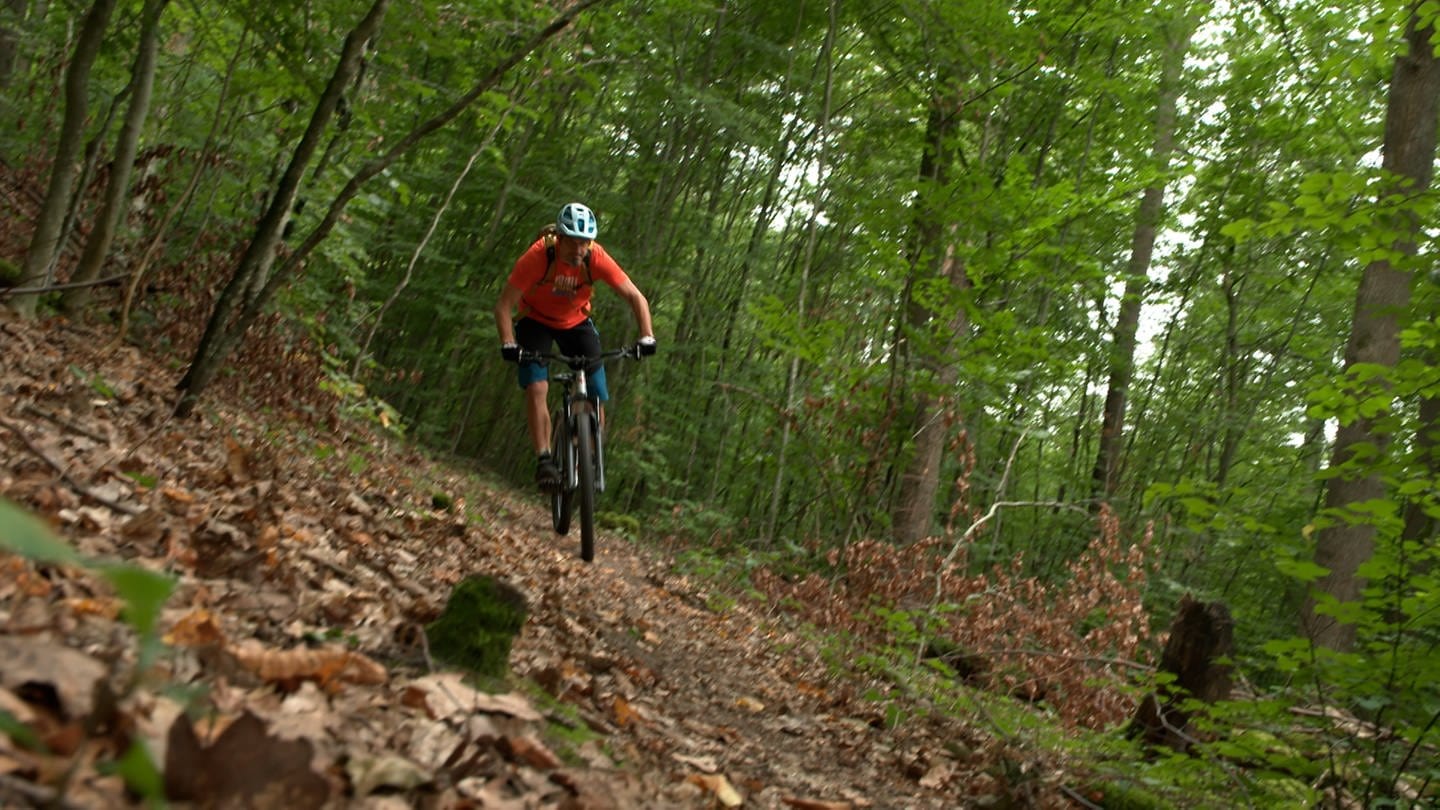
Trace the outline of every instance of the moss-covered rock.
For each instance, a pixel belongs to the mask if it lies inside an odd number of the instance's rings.
[[[503,678],[507,674],[511,644],[526,620],[528,609],[524,595],[512,586],[489,576],[472,576],[461,581],[452,592],[440,617],[425,628],[431,656],[442,663],[464,669],[486,678]]]

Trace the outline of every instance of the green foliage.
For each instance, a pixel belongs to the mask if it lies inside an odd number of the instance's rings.
[[[83,381],[99,396],[107,400],[116,398],[117,394],[113,387],[99,375],[87,373],[73,365],[68,368],[74,376]]]
[[[128,746],[121,758],[109,767],[100,768],[101,772],[110,772],[119,775],[134,794],[150,799],[155,805],[160,805],[165,791],[164,778],[143,740],[136,740]]]
[[[616,533],[633,540],[642,537],[642,526],[639,519],[631,515],[607,511],[602,511],[596,514],[596,525],[607,531]]]
[[[43,742],[29,726],[21,722],[7,710],[0,709],[0,731],[20,745],[30,750],[44,751],[45,747]]]
[[[26,559],[40,563],[70,565],[82,565],[82,560],[72,547],[54,536],[46,526],[29,513],[4,499],[0,499],[0,548]]]
[[[158,632],[157,621],[161,610],[173,592],[175,580],[171,577],[128,564],[101,564],[94,568],[110,584],[124,603],[122,618],[134,628],[139,637],[139,652],[138,669],[143,672],[154,662],[162,647]]]
[[[430,651],[436,660],[462,668],[484,679],[504,679],[508,674],[510,649],[526,618],[528,609],[523,595],[512,586],[488,576],[473,576],[463,579],[453,590],[440,617],[425,628]]]
[[[137,634],[138,654],[133,682],[153,664],[163,647],[158,631],[157,622],[161,610],[174,590],[175,580],[171,577],[129,564],[97,561],[84,559],[33,516],[4,499],[0,499],[0,548],[35,563],[79,566],[91,571],[109,583],[123,603],[121,616]],[[163,794],[163,781],[153,760],[143,744],[137,743],[128,747],[119,760],[99,765],[120,775],[137,794],[157,801]],[[27,729],[6,712],[0,711],[0,730],[22,742],[36,742]]]
[[[1327,765],[1330,773],[1348,785],[1349,792],[1367,797],[1365,801],[1401,799],[1401,787],[1433,781],[1432,766],[1416,752],[1435,743],[1440,704],[1432,686],[1440,676],[1440,655],[1434,642],[1440,633],[1440,552],[1432,545],[1389,538],[1376,543],[1375,554],[1360,571],[1368,583],[1359,602],[1342,604],[1322,595],[1315,612],[1355,624],[1359,641],[1355,652],[1338,652],[1313,646],[1303,638],[1276,639],[1264,647],[1274,670],[1285,675],[1292,699],[1337,709],[1333,715],[1306,718],[1321,751],[1310,750],[1303,757]],[[1306,582],[1320,572],[1316,566],[1299,564],[1286,568],[1287,573]]]
[[[923,4],[839,4],[833,27],[823,4],[601,4],[364,188],[278,303],[323,355],[319,385],[348,417],[503,470],[527,452],[513,369],[495,359],[489,311],[515,258],[559,203],[582,196],[601,213],[602,241],[651,300],[662,354],[642,367],[611,367],[609,527],[679,543],[682,570],[750,589],[760,568],[792,580],[845,570],[840,552],[888,536],[919,426],[943,421],[953,441],[939,464],[934,523],[964,525],[997,501],[1087,502],[1118,289],[1128,271],[1141,190],[1155,182],[1151,121],[1169,7]],[[1376,163],[1387,81],[1411,9],[1433,21],[1440,6],[1389,2],[1292,8],[1213,3],[1185,75],[1175,177],[1168,184],[1125,431],[1124,479],[1111,501],[1128,532],[1153,524],[1162,568],[1145,595],[1157,625],[1179,593],[1200,593],[1232,603],[1246,657],[1280,644],[1274,665],[1256,665],[1257,684],[1346,683],[1335,702],[1394,717],[1362,681],[1419,683],[1435,588],[1428,549],[1401,538],[1404,519],[1440,515],[1436,465],[1426,449],[1417,403],[1440,394],[1440,328],[1425,318],[1406,329],[1402,364],[1340,370],[1359,267],[1380,260],[1423,272],[1434,259],[1428,246],[1410,263],[1394,248],[1408,221],[1437,222],[1434,193],[1400,198]],[[357,9],[248,4],[171,7],[138,210],[153,224],[197,171],[199,194],[178,208],[146,302],[156,346],[187,345],[183,324],[197,323],[282,173]],[[417,4],[390,18],[304,186],[285,249],[296,247],[359,166],[472,87],[516,38],[554,12],[546,4]],[[1375,666],[1329,661],[1323,673],[1292,640],[1295,608],[1322,572],[1312,557],[1313,532],[1341,520],[1379,527],[1364,604],[1323,606],[1362,625]],[[27,19],[0,133],[6,156],[50,154],[72,21],[53,12]],[[1000,514],[970,545],[967,574],[1014,560],[1042,586],[1064,583],[1087,538],[1070,509],[1033,509]],[[1370,419],[1381,437],[1323,476],[1375,472],[1387,487],[1386,497],[1316,516],[1330,426]],[[0,543],[46,565],[85,562],[0,504]],[[126,86],[133,27],[121,26],[97,62],[92,98],[113,98]],[[602,284],[593,313],[608,344],[629,339],[630,310]],[[895,609],[865,618],[908,649],[924,617]],[[116,574],[141,623],[164,597],[162,585]],[[428,229],[463,165],[493,133],[432,234]],[[42,168],[7,159],[16,186],[43,187]],[[108,381],[76,368],[77,388],[114,401]],[[953,125],[943,144],[925,143],[932,115]],[[1170,785],[1213,785],[1177,762]],[[363,359],[359,344],[403,279]],[[1417,314],[1435,310],[1430,281],[1416,289]],[[1068,630],[1100,629],[1099,614],[1086,608]],[[338,460],[356,470],[370,462],[358,451]]]

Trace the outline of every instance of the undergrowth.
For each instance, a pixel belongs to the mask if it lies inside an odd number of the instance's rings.
[[[957,719],[986,735],[990,765],[1012,795],[1024,795],[1023,779],[1038,780],[1037,769],[1063,774],[1060,788],[1079,806],[1114,808],[1230,807],[1299,808],[1344,806],[1351,796],[1341,784],[1326,788],[1327,756],[1335,735],[1304,728],[1293,718],[1294,700],[1250,695],[1217,704],[1188,703],[1193,743],[1186,752],[1147,748],[1122,733],[1137,704],[1161,679],[1148,662],[1164,638],[1152,638],[1141,597],[1155,562],[1149,533],[1127,544],[1112,513],[1101,511],[1089,547],[1068,565],[1068,577],[1055,583],[1024,575],[1020,557],[984,572],[966,572],[966,546],[952,534],[904,548],[869,540],[824,554],[689,547],[675,555],[678,569],[764,611],[801,634],[816,651],[836,693],[846,693],[876,727],[896,729],[936,714]],[[802,574],[795,561],[807,558],[812,570]],[[1409,792],[1423,803],[1424,787]]]

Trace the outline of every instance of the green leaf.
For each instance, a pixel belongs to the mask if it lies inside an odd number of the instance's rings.
[[[122,777],[127,786],[141,796],[153,799],[162,798],[164,790],[164,779],[154,762],[150,753],[141,740],[131,745],[120,759],[108,765],[104,770]]]
[[[26,511],[4,499],[0,499],[0,548],[35,562],[66,564],[80,564],[80,557],[72,548],[52,533],[42,522]]]
[[[153,489],[158,485],[159,479],[155,475],[138,472],[124,472],[125,476],[133,480],[139,485],[148,489]]]
[[[44,744],[29,726],[21,722],[7,710],[0,709],[0,734],[4,734],[21,745],[32,750],[44,750]]]
[[[175,581],[170,577],[131,565],[121,564],[107,564],[99,567],[99,572],[116,590],[118,594],[126,604],[124,612],[125,619],[142,635],[148,635],[154,631],[161,608],[173,591]]]
[[[1255,222],[1247,217],[1242,219],[1227,223],[1220,228],[1221,235],[1231,239],[1238,243],[1244,242],[1254,231],[1255,227]]]
[[[1310,560],[1291,559],[1278,562],[1277,566],[1282,573],[1296,580],[1307,583],[1313,582],[1328,574],[1330,570]]]

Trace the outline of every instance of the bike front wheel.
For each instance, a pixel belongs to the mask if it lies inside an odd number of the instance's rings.
[[[577,473],[581,536],[581,558],[588,563],[594,558],[595,535],[596,461],[595,424],[593,413],[587,410],[575,415],[575,465]]]
[[[571,483],[573,466],[573,452],[570,439],[569,428],[563,413],[557,411],[552,417],[552,457],[560,470],[560,485],[551,494],[552,523],[556,534],[566,535],[570,527],[573,508],[574,489]]]

